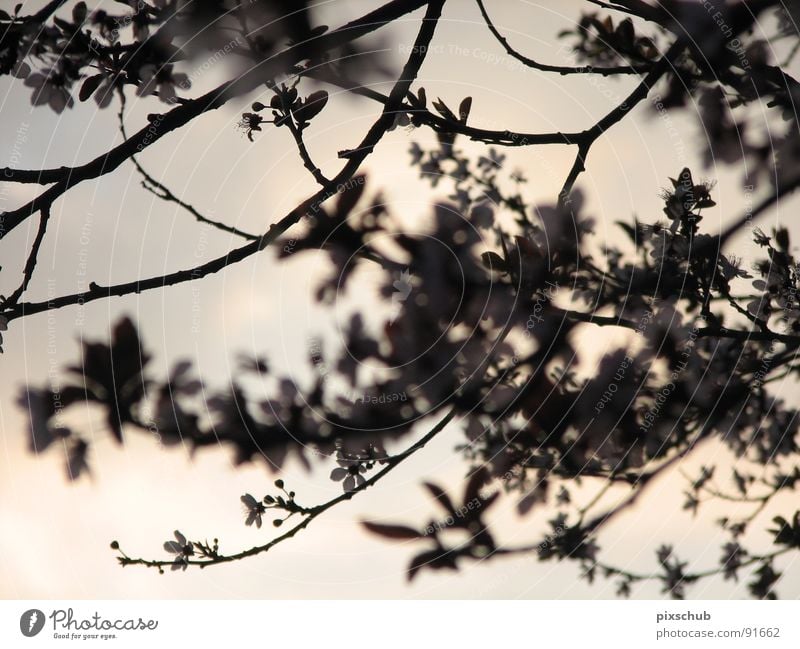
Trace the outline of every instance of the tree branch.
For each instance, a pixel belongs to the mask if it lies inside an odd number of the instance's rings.
[[[205,263],[192,268],[155,277],[104,287],[91,282],[88,291],[67,295],[37,303],[20,303],[1,314],[9,321],[28,315],[73,304],[82,304],[106,297],[126,295],[194,280],[215,273],[232,264],[243,260],[264,249],[311,210],[316,211],[319,205],[339,192],[358,169],[393,123],[396,111],[417,75],[426,55],[445,0],[430,0],[411,54],[404,67],[400,78],[395,84],[380,116],[356,148],[347,153],[347,162],[336,176],[318,191],[273,225],[258,239]]]
[[[420,450],[442,431],[454,417],[456,413],[454,408],[425,435],[402,452],[389,458],[384,468],[350,491],[342,494],[322,504],[308,509],[304,519],[286,532],[265,544],[253,547],[231,555],[220,555],[203,560],[188,560],[184,563],[190,565],[198,565],[202,567],[235,561],[267,552],[277,545],[293,537],[308,526],[315,519],[340,503],[351,500],[355,495],[366,490],[392,471],[405,460]],[[150,560],[139,558],[130,558],[123,553],[117,558],[122,566],[135,565],[141,565],[159,568],[172,565],[174,560]]]
[[[749,209],[724,230],[719,234],[719,246],[720,248],[734,235],[744,226],[750,224],[758,217],[774,205],[778,204],[780,199],[786,195],[795,191],[800,185],[800,175],[797,178],[783,186],[776,188],[775,192],[751,209]]]
[[[140,164],[137,157],[132,154],[131,161],[143,179],[142,186],[160,199],[177,204],[195,217],[197,221],[249,240],[258,240],[258,236],[209,218],[200,213],[196,208],[180,199],[166,186],[151,176]],[[125,107],[124,93],[120,93],[121,97],[121,106],[118,115],[120,131],[124,139],[128,140],[124,122],[123,112]]]
[[[50,205],[44,205],[40,211],[40,220],[37,232],[25,265],[23,271],[23,280],[19,287],[0,305],[0,309],[4,310],[17,304],[18,300],[27,288],[32,278],[38,259],[38,255],[47,227],[50,216]]]
[[[323,174],[318,166],[313,162],[307,149],[304,141],[301,129],[295,124],[293,116],[286,105],[281,94],[281,99],[284,104],[284,111],[286,115],[285,123],[289,129],[295,141],[300,156],[304,166],[307,169],[318,184],[324,187],[329,181]]]
[[[778,341],[793,345],[800,345],[800,335],[781,334],[776,332],[768,331],[740,330],[717,326],[708,326],[697,329],[697,337],[707,337],[726,338],[744,341]],[[635,330],[639,328],[640,324],[631,320],[616,316],[605,316],[573,310],[559,310],[564,316],[575,321],[602,326],[615,326]]]
[[[652,67],[647,75],[625,100],[589,129],[583,132],[574,138],[578,145],[575,159],[559,194],[558,203],[563,206],[568,203],[570,194],[578,177],[585,169],[585,161],[594,142],[610,128],[621,120],[639,103],[644,99],[655,84],[672,66],[672,62],[681,52],[685,46],[681,38],[671,45],[671,46],[660,60]]]
[[[228,81],[198,98],[186,101],[165,114],[156,116],[149,125],[132,135],[130,139],[86,164],[78,167],[34,171],[1,169],[4,179],[22,182],[57,183],[18,209],[0,214],[0,240],[44,205],[51,204],[71,187],[85,181],[109,174],[130,157],[148,147],[168,133],[182,127],[203,113],[218,109],[230,100],[254,90],[264,82],[290,69],[307,55],[308,43],[299,43],[255,65],[238,78]],[[315,47],[320,51],[327,51],[351,42],[425,5],[425,0],[392,0],[381,7],[331,32],[318,36],[315,40]]]
[[[557,73],[562,75],[577,74],[599,74],[605,76],[623,74],[639,74],[647,71],[652,66],[637,66],[632,65],[604,67],[595,67],[590,65],[574,67],[543,64],[523,55],[510,46],[507,40],[499,31],[493,23],[486,10],[483,0],[476,0],[481,13],[486,24],[492,34],[503,47],[508,55],[527,66],[540,71]]]

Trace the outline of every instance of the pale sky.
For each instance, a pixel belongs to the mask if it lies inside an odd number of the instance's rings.
[[[225,552],[265,543],[274,530],[245,527],[239,496],[268,494],[273,479],[260,464],[236,468],[227,449],[202,450],[192,460],[183,448],[161,451],[146,434],[128,434],[125,447],[116,446],[96,415],[88,414],[93,478],[67,483],[60,451],[51,448],[39,459],[28,454],[24,414],[14,403],[21,384],[43,385],[52,369],[78,359],[80,338],[107,339],[109,324],[125,313],[135,317],[158,372],[165,373],[177,358],[191,358],[199,374],[221,387],[234,374],[237,351],[265,352],[275,370],[307,380],[301,369],[311,335],[335,344],[347,310],[325,311],[312,302],[316,283],[328,262],[311,256],[278,264],[270,250],[199,282],[32,316],[10,324],[0,362],[0,594],[5,598],[613,598],[614,582],[578,583],[576,565],[539,563],[533,557],[497,560],[453,573],[424,573],[409,587],[403,572],[415,549],[362,533],[358,521],[381,518],[425,525],[436,507],[418,485],[426,479],[458,489],[467,466],[452,449],[462,439],[456,424],[373,488],[324,515],[293,540],[267,554],[239,563],[159,576],[154,570],[118,567],[108,543],[116,538],[131,556],[165,557],[161,546],[176,527],[192,539],[219,537]],[[193,217],[143,191],[131,163],[110,175],[78,186],[53,206],[52,220],[26,300],[37,300],[84,289],[91,280],[103,285],[194,266],[238,244],[237,239],[197,224]],[[636,79],[562,77],[525,69],[506,56],[483,24],[474,2],[448,2],[433,43],[439,47],[427,60],[415,85],[455,106],[466,95],[474,97],[471,124],[482,127],[543,132],[587,128],[626,96]],[[209,216],[250,231],[261,232],[316,189],[302,166],[287,131],[267,128],[250,143],[234,126],[257,94],[203,116],[143,153],[140,162],[177,194]],[[673,113],[670,123],[655,119],[643,105],[594,146],[578,185],[589,197],[587,211],[598,219],[597,239],[613,235],[615,219],[656,221],[661,215],[660,189],[686,165],[717,184],[714,207],[704,220],[711,232],[742,211],[741,170],[720,166],[703,171],[697,153],[703,136],[696,119]],[[30,107],[30,90],[3,77],[0,83],[2,138],[0,165],[33,168],[81,164],[118,143],[116,104],[102,112],[90,101],[56,117],[49,109]],[[699,570],[718,564],[720,539],[710,506],[696,520],[682,512],[684,479],[673,474],[656,483],[635,508],[600,536],[606,559],[633,570],[652,570],[656,546],[668,541]],[[384,139],[367,163],[368,191],[385,190],[395,213],[411,224],[425,225],[434,193],[409,164],[407,150],[414,139],[430,139],[430,132],[397,130]],[[487,2],[497,26],[520,51],[546,62],[568,64],[554,35],[574,22],[582,2],[509,2]],[[355,145],[378,114],[376,104],[333,93],[327,107],[305,135],[315,161],[331,176],[340,167],[335,152]],[[529,176],[528,197],[552,203],[572,160],[572,148],[552,146],[503,151]],[[493,513],[498,539],[512,545],[538,540],[551,513],[544,510],[518,519],[509,500]],[[12,291],[36,229],[33,219],[0,242],[0,295]],[[321,502],[339,493],[340,485],[327,480],[332,462],[307,475],[294,463],[282,477],[306,505]],[[390,49],[387,60],[399,63],[399,45],[412,42],[422,15],[418,12],[366,42]],[[333,0],[322,4],[321,22],[336,26],[376,5],[372,2]],[[688,590],[692,598],[742,597],[747,587],[712,579]],[[131,132],[141,127],[147,113],[165,110],[155,99],[139,99],[130,94],[126,122]],[[40,190],[34,185],[6,185],[0,195],[0,210],[21,204]],[[784,597],[800,597],[800,566],[782,561],[786,574],[778,589]],[[198,91],[220,82],[221,69],[197,70],[192,75]],[[727,456],[719,446],[708,446],[684,470]],[[794,205],[788,202],[762,219],[765,231]],[[613,346],[595,330],[590,334],[598,356]],[[658,585],[636,587],[637,597],[660,597]],[[355,295],[345,305],[368,307],[373,295]],[[756,249],[735,243],[747,265]],[[797,386],[780,383],[775,390],[788,399]],[[779,513],[794,511],[789,498]]]

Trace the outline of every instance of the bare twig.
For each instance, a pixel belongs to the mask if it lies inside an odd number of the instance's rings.
[[[325,186],[329,181],[323,174],[318,166],[314,164],[306,147],[302,133],[291,117],[286,121],[294,139],[305,168],[310,172],[318,184]]]
[[[207,224],[218,229],[241,237],[248,240],[257,240],[258,236],[209,218],[200,213],[195,207],[179,198],[164,184],[154,178],[143,167],[136,156],[132,155],[130,160],[143,179],[142,186],[160,199],[177,204],[195,217],[198,222]],[[124,115],[125,101],[124,94],[120,92],[121,98],[121,105],[118,115],[120,130],[123,137],[127,141],[127,135],[124,123]]]
[[[507,40],[498,30],[487,13],[483,0],[476,0],[481,13],[486,24],[492,34],[503,47],[508,55],[527,66],[540,71],[557,73],[562,75],[579,74],[599,74],[605,76],[623,74],[638,74],[648,71],[651,67],[650,65],[636,66],[632,64],[623,66],[595,67],[590,65],[573,67],[543,64],[523,55],[510,46]]]
[[[742,228],[747,225],[752,225],[756,218],[761,215],[774,205],[778,204],[781,198],[785,198],[787,194],[794,192],[800,185],[800,175],[797,178],[781,187],[778,187],[772,194],[750,209],[746,210],[743,214],[724,230],[719,234],[719,246],[720,248],[733,236]]]
[[[252,547],[246,550],[228,555],[219,555],[205,559],[185,560],[186,565],[197,565],[202,567],[236,561],[267,552],[281,543],[291,538],[310,525],[310,523],[330,509],[343,502],[348,501],[375,484],[405,460],[420,450],[442,431],[455,416],[455,410],[451,410],[425,435],[402,452],[387,459],[386,464],[381,470],[350,491],[346,492],[322,504],[307,509],[303,520],[283,534],[262,545]],[[173,564],[174,560],[151,560],[140,558],[130,558],[122,552],[118,559],[122,566],[135,565],[142,565],[148,567],[162,568]]]
[[[50,205],[44,205],[40,211],[40,219],[38,229],[23,271],[23,279],[20,285],[2,304],[0,308],[5,310],[16,305],[21,296],[27,288],[32,278],[38,259],[39,252],[47,227],[50,216]]]

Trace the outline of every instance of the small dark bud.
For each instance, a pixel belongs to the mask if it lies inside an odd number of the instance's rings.
[[[283,480],[279,479],[274,482],[275,486],[280,489],[283,489],[284,485],[284,484]]]

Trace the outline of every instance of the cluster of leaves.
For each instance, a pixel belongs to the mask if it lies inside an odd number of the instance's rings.
[[[101,8],[91,11],[83,1],[73,4],[68,18],[56,14],[63,2],[52,2],[35,14],[21,16],[22,3],[16,6],[13,14],[0,12],[0,74],[14,75],[34,90],[31,100],[34,105],[48,105],[57,113],[74,105],[73,88],[80,83],[79,97],[82,102],[93,96],[99,108],[108,107],[116,91],[127,85],[135,85],[140,96],[156,95],[166,104],[181,101],[178,92],[188,90],[191,84],[187,74],[175,71],[174,65],[189,62],[210,52],[231,53],[249,60],[267,58],[290,43],[302,43],[310,60],[322,55],[313,50],[313,39],[326,31],[325,27],[311,29],[309,11],[305,2],[291,3],[291,12],[283,0],[196,2],[181,0],[126,0],[117,12]]]
[[[271,123],[278,127],[287,126],[301,133],[307,128],[311,120],[321,112],[327,103],[329,94],[323,90],[318,90],[311,93],[305,98],[300,97],[295,84],[288,87],[283,84],[274,88],[275,92],[270,101],[269,107],[273,115],[273,120],[266,120],[259,114],[268,107],[259,102],[253,103],[252,108],[253,112],[244,112],[238,126],[246,133],[249,140],[253,141],[252,132],[262,130],[261,126],[265,123]]]
[[[457,570],[459,559],[484,559],[496,550],[496,545],[483,516],[499,496],[499,491],[488,495],[482,492],[482,488],[489,479],[488,471],[480,469],[472,474],[465,487],[462,506],[457,507],[444,489],[434,483],[423,483],[426,489],[447,516],[442,520],[431,520],[424,530],[419,530],[403,525],[387,524],[368,521],[363,523],[365,529],[384,538],[403,540],[425,541],[433,547],[413,556],[408,569],[408,579],[412,580],[421,569],[440,570],[444,569]],[[454,532],[461,536],[460,542],[448,542],[444,537],[452,537]]]
[[[772,44],[783,38],[797,39],[796,23],[791,22],[792,4],[768,0],[747,3],[719,3],[711,13],[706,6],[684,2],[668,2],[650,8],[638,3],[636,10],[652,30],[652,36],[640,36],[628,17],[615,25],[610,18],[590,13],[583,16],[577,29],[563,32],[560,36],[572,39],[574,51],[580,60],[599,66],[612,62],[637,63],[658,58],[659,43],[670,37],[686,38],[689,45],[682,56],[673,63],[668,89],[654,106],[655,110],[683,107],[696,102],[699,125],[702,130],[705,161],[709,165],[714,161],[741,165],[747,172],[743,184],[753,186],[763,181],[779,187],[794,186],[800,179],[795,162],[800,151],[800,133],[796,108],[800,94],[798,82],[770,60]],[[756,130],[747,108],[754,104],[778,109],[787,124],[781,130],[774,121]],[[773,36],[766,36],[763,27],[770,13],[778,17],[778,32]]]
[[[632,64],[651,63],[659,57],[659,51],[653,37],[637,34],[633,21],[629,18],[622,19],[615,25],[611,15],[599,16],[593,13],[583,15],[574,28],[560,32],[558,37],[571,39],[573,50],[580,60],[598,64],[610,65],[622,62]]]
[[[569,507],[569,481],[593,477],[644,481],[648,469],[689,451],[699,440],[717,435],[745,461],[771,464],[777,477],[781,459],[797,452],[797,413],[767,392],[763,379],[779,366],[763,369],[764,344],[698,336],[698,319],[721,324],[729,314],[711,306],[716,299],[731,309],[730,281],[748,276],[740,271],[723,277],[721,270],[735,263],[707,254],[699,211],[713,206],[709,184],[696,184],[686,169],[664,194],[665,213],[673,223],[628,228],[634,251],[609,251],[607,269],[595,264],[583,241],[592,230],[576,191],[565,204],[532,207],[519,198],[512,202],[517,217],[507,232],[494,219],[475,220],[483,209],[491,216],[509,203],[498,187],[496,207],[477,188],[490,191],[501,183],[497,156],[470,165],[450,143],[446,152],[422,152],[417,162],[436,155],[440,164],[461,165],[465,173],[452,179],[457,191],[478,201],[464,212],[455,204],[437,204],[430,237],[394,231],[395,258],[367,242],[363,234],[398,226],[369,200],[359,211],[365,186],[363,179],[341,193],[331,216],[321,211],[302,237],[283,243],[281,256],[326,249],[336,264],[358,252],[387,267],[383,296],[390,297],[397,268],[407,268],[411,290],[399,317],[384,328],[382,339],[372,337],[358,312],[351,317],[340,358],[333,363],[318,349],[308,363],[332,368],[366,396],[354,403],[321,378],[304,394],[290,380],[272,377],[263,357],[242,362],[253,377],[276,385],[276,397],[256,403],[239,384],[206,400],[212,416],[203,418],[195,398],[201,385],[180,362],[165,383],[145,372],[149,360],[129,319],[117,325],[111,344],[86,343],[83,364],[69,369],[84,380],[60,390],[61,403],[89,400],[104,406],[112,435],[122,441],[122,425],[157,431],[165,443],[182,441],[198,447],[230,442],[240,463],[260,456],[277,471],[291,452],[308,466],[307,451],[336,456],[339,465],[330,474],[348,493],[360,489],[371,469],[389,459],[382,444],[410,431],[418,419],[452,406],[468,418],[464,453],[478,468],[469,482],[462,507],[456,507],[440,487],[426,485],[450,516],[444,521],[431,521],[425,532],[401,525],[368,524],[368,529],[385,536],[426,540],[434,545],[412,559],[410,577],[424,569],[456,568],[463,559],[480,560],[499,552],[484,515],[502,491],[517,495],[520,515],[549,500],[554,486],[560,487],[556,501]],[[617,320],[631,319],[647,344],[637,351],[624,347],[604,355],[592,377],[580,377],[572,367],[580,357],[568,340],[577,325],[568,306],[612,309]],[[554,536],[537,550],[540,559],[579,560],[588,580],[598,571],[619,576],[621,593],[641,578],[601,564],[597,537],[582,519],[563,514],[553,521]],[[27,388],[24,399],[32,414],[32,441],[39,450],[56,438],[76,436],[54,423],[59,413],[52,394]],[[288,493],[261,499],[243,495],[248,524],[259,525],[268,508],[282,509],[289,515],[309,513]],[[665,556],[661,561],[665,591],[679,598],[694,579],[683,562]],[[652,295],[629,287],[671,264],[669,287],[653,279]],[[726,545],[721,570],[736,572],[747,552]],[[696,510],[714,472],[710,469],[694,483],[692,509]],[[364,381],[358,365],[367,360],[384,370]],[[749,474],[737,473],[741,490],[756,482]],[[392,406],[379,395],[402,394],[408,397]],[[501,486],[488,496],[478,491],[493,481]],[[466,532],[466,540],[451,544],[452,531]],[[782,488],[794,488],[795,480],[776,477]],[[727,521],[736,540],[745,530]],[[188,555],[182,549],[177,559],[183,568]],[[770,418],[763,417],[766,401],[771,403]],[[603,396],[613,384],[613,399]]]

